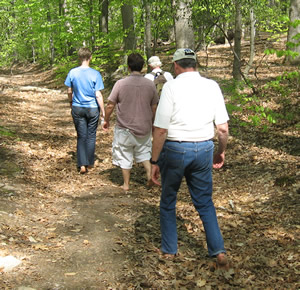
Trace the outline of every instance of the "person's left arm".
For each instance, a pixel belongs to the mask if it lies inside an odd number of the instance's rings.
[[[100,113],[103,119],[105,117],[105,113],[104,104],[102,93],[100,91],[96,91],[96,99],[98,104],[100,108]]]
[[[73,93],[73,89],[70,87],[68,87],[67,92],[68,98],[70,105],[71,108],[72,106]]]
[[[218,149],[213,158],[213,168],[218,169],[219,169],[224,165],[225,159],[225,152],[228,140],[229,129],[228,128],[228,124],[227,122],[222,124],[216,125],[217,129],[218,139]]]

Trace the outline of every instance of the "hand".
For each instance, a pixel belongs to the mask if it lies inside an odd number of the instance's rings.
[[[225,157],[225,153],[223,152],[224,153],[219,154],[221,153],[216,153],[213,158],[213,168],[215,169],[219,169],[224,165]]]
[[[103,123],[101,119],[101,121],[102,128],[106,133],[109,129],[109,122],[104,120],[103,119]]]
[[[153,183],[159,186],[161,186],[161,184],[158,180],[160,175],[160,169],[158,165],[154,165],[152,164],[151,178],[152,178]]]

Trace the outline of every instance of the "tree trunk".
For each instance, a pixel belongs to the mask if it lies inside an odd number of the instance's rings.
[[[195,44],[194,33],[192,22],[192,0],[173,0],[172,5],[173,3],[173,8],[176,12],[175,18],[174,19],[175,25],[175,29],[176,47],[179,48],[189,48],[193,49],[195,48]]]
[[[47,11],[47,17],[49,33],[49,42],[50,58],[49,62],[51,66],[53,65],[55,56],[55,50],[54,39],[54,35],[52,26],[53,22],[52,20],[51,9],[48,1],[47,3],[46,1],[45,6],[45,7]]]
[[[146,17],[145,26],[145,44],[147,60],[151,57],[151,40],[152,36],[151,31],[151,7],[150,2],[149,0],[145,0],[145,19]]]
[[[65,45],[64,43],[65,49],[65,55],[68,56],[72,55],[73,50],[72,45],[70,41],[66,41]],[[69,13],[67,4],[67,0],[63,0],[62,7],[62,12],[64,16],[68,16]],[[70,22],[68,21],[69,20],[65,21],[65,28],[67,32],[67,34],[73,34],[73,30]]]
[[[300,63],[300,24],[296,25],[290,25],[288,33],[288,39],[287,49],[288,49],[296,53],[298,53],[298,55],[294,57],[290,56],[286,60],[291,64],[295,65],[299,65]],[[290,5],[290,9],[289,14],[291,23],[295,22],[295,21],[300,19],[300,0],[291,0]]]
[[[242,26],[242,22],[241,5],[240,0],[235,0],[235,25],[234,46],[234,53],[233,74],[233,78],[237,80],[241,80],[241,46]]]
[[[90,37],[92,52],[94,52],[95,48],[95,42],[94,25],[93,8],[93,0],[89,0],[89,18],[90,22],[89,20],[90,26]]]
[[[63,16],[64,11],[63,8],[63,4],[62,0],[59,0],[58,4],[59,6],[59,16]]]
[[[107,0],[99,0],[99,4],[101,8],[101,14],[99,23],[100,31],[101,32],[105,34],[109,33],[108,32],[108,13],[109,1]]]
[[[250,54],[249,61],[245,69],[244,73],[247,78],[250,68],[252,67],[255,54],[255,21],[256,23],[254,12],[254,10],[252,6],[250,9]]]
[[[127,51],[131,51],[135,50],[136,46],[136,40],[134,28],[133,8],[133,6],[128,4],[124,3],[121,8],[122,19],[123,25],[124,39],[123,37],[124,45],[124,50]]]
[[[32,60],[33,63],[36,63],[36,57],[35,42],[33,38],[32,37],[31,44]],[[31,33],[32,36],[33,34],[32,30],[33,22],[32,17],[30,16],[28,19],[28,25],[30,29],[29,29]],[[25,8],[27,9],[29,15],[33,15],[32,14],[31,11],[29,7]],[[23,1],[27,4],[28,2],[28,0]]]

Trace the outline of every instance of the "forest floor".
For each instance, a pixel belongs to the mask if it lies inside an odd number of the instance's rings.
[[[264,102],[283,112],[293,113],[294,118],[283,120],[269,126],[269,131],[263,132],[260,128],[251,126],[239,126],[239,122],[231,122],[231,129],[236,133],[230,137],[226,158],[226,164],[222,169],[214,171],[214,200],[220,225],[232,267],[228,272],[212,271],[213,259],[208,258],[203,228],[198,216],[192,205],[185,182],[180,188],[177,207],[180,256],[173,261],[164,261],[156,251],[160,244],[159,215],[160,188],[146,189],[143,168],[137,165],[132,170],[131,190],[126,194],[119,188],[122,182],[121,171],[111,165],[112,130],[106,134],[99,128],[97,135],[96,156],[96,167],[85,175],[79,175],[76,166],[76,136],[64,87],[56,83],[53,70],[42,70],[36,66],[14,67],[12,74],[8,71],[0,72],[0,190],[0,257],[12,256],[21,261],[20,265],[9,271],[3,265],[0,271],[0,289],[208,289],[299,289],[300,260],[299,251],[299,212],[299,160],[299,118],[299,90],[288,95],[289,102],[284,102],[278,93],[267,96]],[[228,46],[210,47],[207,67],[203,74],[221,81],[230,78],[232,56]],[[263,60],[258,67],[256,83],[265,83],[286,71],[295,69],[283,65],[281,59],[271,58]],[[206,53],[199,53],[204,67]],[[241,119],[245,116],[236,115],[232,119]],[[105,98],[110,91],[105,91]]]

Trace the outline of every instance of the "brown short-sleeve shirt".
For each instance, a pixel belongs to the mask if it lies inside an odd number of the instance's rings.
[[[151,132],[153,117],[152,106],[158,104],[158,95],[154,83],[140,75],[135,75],[133,74],[116,82],[112,90],[108,100],[116,103],[117,125],[119,127],[129,129],[131,133],[138,137],[142,137],[147,135]]]

